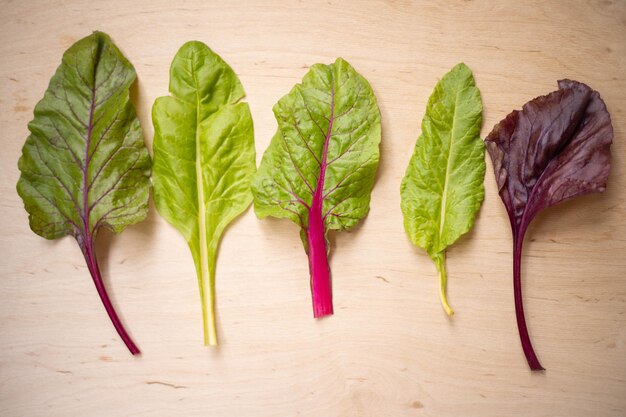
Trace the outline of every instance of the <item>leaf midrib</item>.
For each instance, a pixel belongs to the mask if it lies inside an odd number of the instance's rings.
[[[212,314],[212,311],[207,311],[206,301],[207,291],[209,287],[209,298],[213,297],[211,289],[211,282],[209,268],[206,219],[205,214],[206,209],[204,195],[204,188],[201,159],[200,128],[200,113],[201,99],[199,95],[199,86],[196,73],[192,67],[191,72],[194,81],[196,93],[196,118],[195,143],[196,157],[195,161],[196,175],[196,183],[198,198],[198,211],[197,215],[199,236],[200,264],[201,268],[199,288],[201,297],[203,320],[205,331],[205,344],[209,343],[211,338],[207,332],[207,327],[208,314]]]
[[[198,90],[198,83],[195,72],[192,72],[195,85],[196,85],[196,114],[195,143],[196,157],[195,159],[196,181],[198,200],[198,210],[197,214],[199,231],[202,282],[201,283],[201,291],[204,291],[204,285],[209,281],[208,272],[208,255],[207,244],[205,211],[204,190],[201,159],[200,132],[200,106],[201,102]]]
[[[322,159],[320,166],[320,172],[311,205],[311,211],[314,209],[319,210],[319,214],[321,215],[322,204],[324,199],[323,192],[325,181],[325,177],[326,169],[329,164],[327,161],[328,151],[330,140],[332,134],[333,124],[335,119],[334,112],[335,102],[334,104],[335,94],[334,77],[331,76],[331,95],[329,124],[324,144]]]
[[[444,184],[442,192],[442,197],[440,213],[439,241],[441,244],[441,240],[446,218],[446,213],[447,197],[449,185],[449,179],[451,167],[451,158],[452,150],[454,142],[454,134],[456,126],[457,113],[459,96],[460,96],[460,89],[455,96],[455,102],[453,115],[452,120],[452,124],[450,136],[450,145],[448,151]]]
[[[83,221],[84,233],[88,252],[91,252],[92,238],[90,228],[90,217],[91,207],[88,198],[91,186],[89,182],[89,169],[90,161],[89,154],[93,130],[93,119],[96,101],[96,86],[97,72],[101,54],[101,45],[99,39],[98,41],[96,55],[94,66],[93,84],[91,90],[91,99],[89,117],[87,125],[87,129],[85,147],[85,160],[83,168]]]

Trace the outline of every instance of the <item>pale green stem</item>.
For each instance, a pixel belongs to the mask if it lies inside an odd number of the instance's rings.
[[[203,323],[204,341],[204,346],[214,346],[218,345],[215,314],[215,253],[205,247],[200,249],[200,263],[198,273],[198,280],[201,302]]]
[[[445,311],[449,316],[453,316],[454,312],[448,303],[446,291],[447,285],[446,262],[446,257],[445,252],[441,252],[435,260],[435,264],[439,273],[440,287],[440,298],[442,306]]]
[[[210,253],[209,270],[209,294],[206,307],[205,306],[206,315],[204,318],[204,337],[205,345],[209,346],[214,346],[218,345],[215,314],[215,253]]]

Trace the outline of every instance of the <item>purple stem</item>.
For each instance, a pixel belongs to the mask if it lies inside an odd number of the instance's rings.
[[[528,364],[533,371],[537,371],[546,370],[541,365],[533,348],[528,331],[525,320],[523,305],[521,283],[521,261],[524,236],[526,228],[523,223],[518,233],[514,235],[513,241],[514,245],[513,268],[514,278],[514,293],[516,316],[519,334],[523,350],[527,360]]]
[[[131,338],[125,329],[114,308],[108,295],[101,276],[94,250],[92,241],[90,237],[86,237],[84,240],[83,251],[88,268],[90,272],[99,295],[106,310],[117,332],[131,353],[131,354],[136,355],[140,354],[140,351]]]
[[[328,164],[327,156],[334,120],[334,80],[331,89],[331,96],[329,124],[325,139],[322,158],[320,165],[320,172],[309,211],[309,223],[307,231],[309,266],[310,268],[312,299],[315,318],[333,314],[332,293],[328,255],[325,233],[324,218],[322,214],[324,196],[323,192],[325,180],[325,174]]]
[[[317,318],[333,314],[332,291],[329,266],[327,255],[327,247],[321,210],[321,203],[316,203],[314,199],[309,215],[309,227],[307,230],[309,263],[311,279],[311,288],[314,317]]]

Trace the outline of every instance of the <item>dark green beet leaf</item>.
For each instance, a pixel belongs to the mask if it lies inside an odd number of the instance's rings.
[[[129,88],[136,78],[135,69],[105,33],[96,32],[71,46],[65,53],[61,64],[52,78],[43,99],[36,105],[33,118],[28,127],[31,133],[27,139],[18,164],[21,174],[17,188],[29,215],[30,227],[37,234],[50,240],[70,235],[75,237],[83,253],[98,292],[109,316],[120,336],[132,354],[138,354],[139,350],[126,332],[111,303],[103,283],[95,253],[95,239],[100,228],[105,227],[119,233],[128,225],[141,221],[147,216],[151,162],[143,140],[142,130],[129,96]]]

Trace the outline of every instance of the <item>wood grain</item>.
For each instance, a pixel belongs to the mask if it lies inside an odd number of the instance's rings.
[[[395,2],[285,1],[247,2],[153,1],[116,2],[3,0],[0,5],[0,210],[0,414],[4,416],[326,416],[626,416],[626,118],[626,2],[616,0],[582,1],[487,1]],[[203,40],[231,64],[243,82],[253,114],[259,160],[277,126],[270,107],[304,75],[311,64],[344,57],[369,80],[378,97],[383,119],[382,159],[368,219],[353,232],[331,236],[335,316],[317,321],[312,320],[307,264],[295,226],[287,221],[258,221],[250,209],[227,232],[221,246],[218,267],[218,325],[223,345],[213,350],[203,347],[199,296],[191,257],[183,239],[152,210],[148,220],[118,236],[103,233],[97,249],[112,298],[144,354],[132,359],[107,319],[79,250],[70,238],[48,243],[31,232],[15,186],[19,174],[16,166],[32,114],[67,46],[96,29],[109,33],[135,66],[140,78],[132,93],[150,146],[152,142],[150,108],[155,98],[167,92],[169,63],[179,46],[191,39]],[[556,80],[567,76],[587,83],[602,93],[614,121],[613,165],[607,192],[563,204],[540,214],[529,231],[523,262],[525,302],[532,338],[546,373],[530,373],[524,359],[516,330],[512,292],[511,238],[505,211],[497,195],[490,162],[486,178],[486,199],[474,230],[449,251],[449,297],[457,315],[450,321],[439,306],[435,268],[423,251],[413,248],[403,232],[398,188],[417,136],[428,97],[438,78],[460,60],[471,66],[486,107],[482,136],[507,113],[533,97],[556,89]]]

